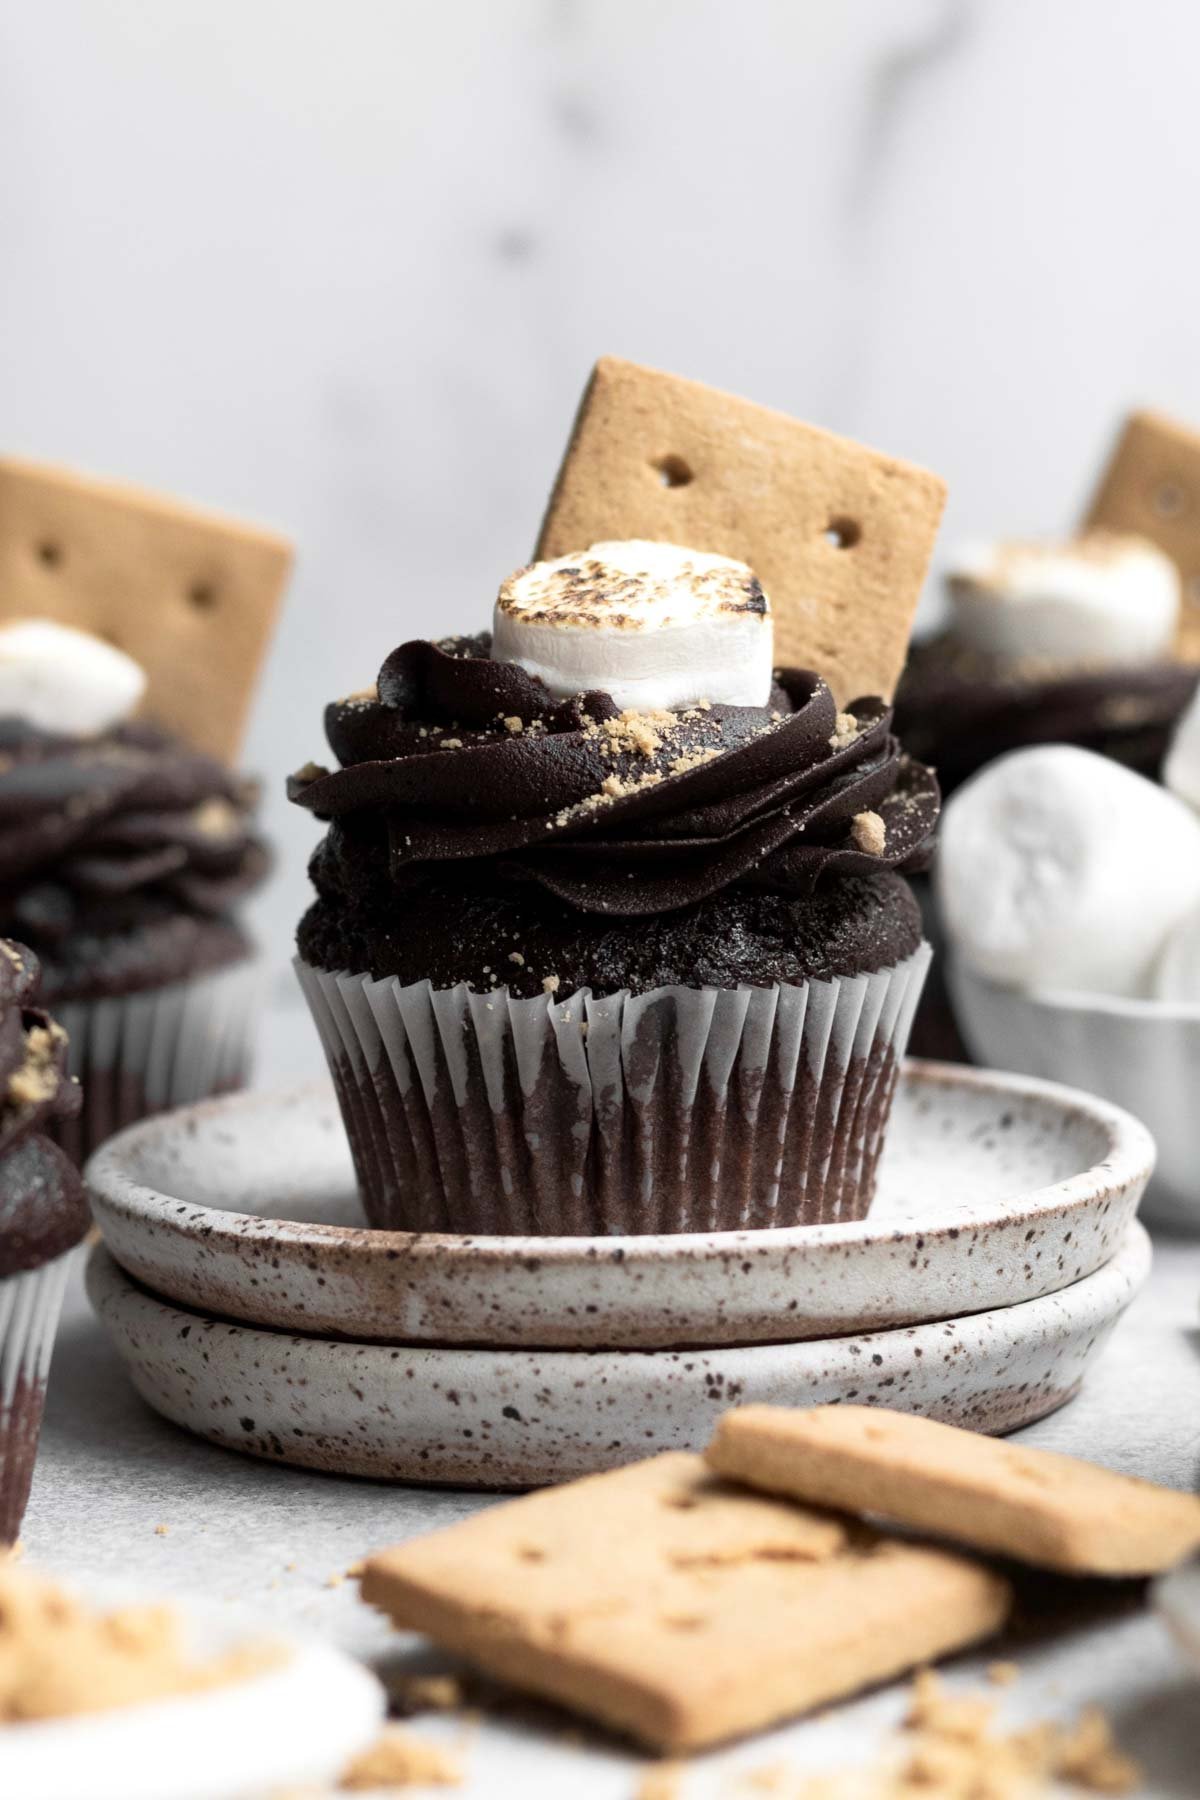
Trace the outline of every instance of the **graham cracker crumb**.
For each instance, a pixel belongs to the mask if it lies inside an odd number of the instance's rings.
[[[463,747],[463,740],[458,737],[445,737],[442,741],[440,747],[444,749],[457,749]]]
[[[0,1723],[62,1718],[235,1684],[280,1664],[286,1652],[269,1643],[246,1643],[212,1659],[197,1659],[186,1650],[180,1620],[170,1607],[139,1605],[102,1613],[93,1610],[58,1585],[9,1563],[0,1564]]]
[[[948,1695],[933,1670],[925,1670],[914,1681],[903,1736],[892,1740],[873,1764],[807,1778],[779,1762],[745,1774],[738,1791],[779,1795],[785,1800],[1031,1800],[1050,1791],[1047,1784],[1057,1782],[1087,1793],[1127,1795],[1140,1786],[1141,1772],[1115,1745],[1108,1722],[1096,1708],[1086,1710],[1072,1726],[1045,1720],[1007,1735],[992,1729],[993,1704],[980,1694]],[[1006,1671],[1015,1665],[995,1664]]]
[[[520,951],[510,951],[508,954],[508,960],[518,966],[521,967],[525,966],[525,957]]]
[[[503,717],[503,725],[510,734],[518,735],[524,731],[524,722],[518,714]]]
[[[543,991],[547,994],[552,994],[558,991],[561,984],[560,978],[556,973],[543,978],[542,983]]]
[[[389,1703],[406,1715],[426,1711],[455,1712],[465,1705],[465,1693],[461,1679],[453,1674],[411,1674],[388,1680]]]
[[[161,1537],[169,1535],[169,1526],[164,1523],[159,1523],[154,1528],[155,1535]]]
[[[713,760],[722,753],[716,748],[708,748],[682,754],[673,760],[669,766],[670,773],[674,775],[682,774]]]
[[[399,1789],[418,1786],[453,1787],[463,1784],[464,1773],[461,1763],[438,1746],[394,1725],[385,1729],[373,1746],[353,1761],[343,1775],[339,1784],[341,1791],[364,1791],[374,1789]]]
[[[56,1023],[45,1026],[33,1026],[25,1032],[25,1061],[10,1075],[5,1098],[18,1106],[35,1106],[51,1100],[58,1090],[60,1079],[58,1064],[59,1053],[66,1040],[66,1034]]]
[[[196,830],[204,837],[218,841],[241,833],[241,816],[235,807],[224,797],[212,796],[201,803],[191,814],[191,821]]]
[[[677,1762],[666,1762],[649,1767],[642,1775],[635,1792],[635,1800],[679,1800],[682,1793],[682,1768]]]
[[[858,734],[858,726],[856,716],[848,712],[839,712],[836,717],[835,729],[829,740],[830,747],[836,751],[843,749],[855,740]]]
[[[857,848],[867,854],[882,855],[886,847],[886,827],[881,815],[873,811],[866,811],[855,815],[852,821],[850,834],[853,842]]]

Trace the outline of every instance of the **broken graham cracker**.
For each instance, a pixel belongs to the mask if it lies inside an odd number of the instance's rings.
[[[1136,411],[1127,417],[1086,514],[1085,527],[1136,534],[1153,542],[1174,561],[1180,574],[1181,604],[1176,650],[1181,659],[1200,663],[1200,433],[1151,411]]]
[[[699,1456],[674,1453],[524,1497],[368,1559],[362,1593],[404,1629],[417,1630],[515,1687],[566,1704],[661,1751],[677,1754],[738,1736],[877,1683],[999,1630],[1009,1610],[1009,1589],[992,1572],[955,1554],[885,1538],[844,1520],[734,1488],[714,1478]]]
[[[291,564],[292,548],[284,537],[136,489],[10,458],[0,458],[0,619],[45,618],[91,632],[125,651],[143,667],[149,682],[143,712],[192,744],[230,763],[236,759],[260,666],[267,648]]]
[[[1005,1442],[913,1415],[876,1408],[839,1405],[800,1410],[759,1405],[736,1409],[722,1416],[706,1458],[713,1470],[762,1490],[810,1504],[881,1516],[977,1549],[1068,1574],[1120,1577],[1145,1576],[1167,1570],[1200,1548],[1200,1498],[1124,1476],[1071,1457]]]
[[[610,539],[651,539],[735,558],[751,566],[771,600],[777,664],[814,669],[826,678],[840,705],[869,694],[890,699],[907,655],[912,622],[943,508],[946,488],[938,476],[787,416],[685,379],[608,356],[597,362],[583,397],[541,530],[535,558],[553,559]]]

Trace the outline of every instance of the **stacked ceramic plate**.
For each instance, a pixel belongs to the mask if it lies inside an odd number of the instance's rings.
[[[105,1243],[92,1256],[89,1291],[141,1395],[162,1414],[218,1443],[269,1459],[377,1477],[502,1488],[562,1479],[653,1452],[705,1443],[716,1415],[735,1400],[799,1404],[848,1400],[902,1407],[987,1431],[1008,1431],[1066,1402],[1149,1271],[1149,1241],[1133,1216],[1154,1160],[1149,1134],[1116,1107],[1038,1080],[918,1062],[904,1069],[873,1214],[857,1224],[725,1234],[590,1238],[474,1238],[367,1231],[360,1223],[350,1158],[331,1089],[324,1085],[212,1101],[133,1127],[95,1156],[88,1174]]]

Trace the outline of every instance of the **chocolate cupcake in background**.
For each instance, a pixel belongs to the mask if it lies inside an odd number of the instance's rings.
[[[28,1496],[39,1435],[51,1351],[71,1262],[89,1226],[89,1213],[78,1170],[47,1133],[79,1112],[79,1086],[66,1075],[66,1039],[62,1028],[38,1007],[38,964],[23,946],[0,939],[0,1546],[15,1543]]]
[[[41,961],[43,992],[70,1037],[70,1067],[84,1087],[82,1111],[52,1120],[49,1130],[78,1162],[116,1130],[154,1111],[240,1086],[247,1070],[254,967],[251,942],[237,919],[238,904],[264,879],[269,859],[253,823],[254,791],[219,763],[158,727],[132,718],[146,684],[132,658],[87,633],[44,621],[24,621],[0,627],[0,931],[30,945]]]
[[[1064,742],[1105,755],[1140,773],[1157,778],[1174,727],[1198,687],[1200,669],[1174,656],[1181,601],[1177,568],[1163,552],[1142,538],[1095,529],[1063,542],[983,544],[965,549],[947,571],[948,623],[940,635],[914,643],[895,698],[895,728],[907,752],[935,766],[943,791],[949,795],[985,765],[1013,749]],[[913,1028],[912,1048],[917,1055],[968,1061],[944,984],[940,921],[929,885],[917,883],[927,933],[939,952]]]
[[[300,926],[298,971],[331,1064],[371,1224],[413,1230],[579,1234],[748,1228],[860,1218],[869,1208],[897,1071],[928,958],[916,904],[900,871],[923,865],[937,819],[939,793],[931,772],[901,755],[883,702],[866,699],[841,712],[818,673],[772,669],[770,604],[746,565],[664,544],[613,543],[522,571],[503,584],[491,636],[404,644],[383,663],[376,690],[329,707],[325,725],[339,768],[307,766],[289,784],[292,798],[329,824],[310,869],[319,896]]]
[[[896,729],[908,751],[934,765],[945,793],[951,792],[983,765],[1012,749],[1060,741],[1103,754],[1156,778],[1174,725],[1200,682],[1200,669],[1173,656],[1180,608],[1179,574],[1168,556],[1144,539],[1094,530],[1062,543],[985,544],[965,550],[946,574],[950,619],[942,633],[914,644],[896,696]]]

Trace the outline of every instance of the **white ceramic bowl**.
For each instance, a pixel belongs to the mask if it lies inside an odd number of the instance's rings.
[[[1161,1579],[1155,1585],[1154,1596],[1158,1611],[1167,1623],[1176,1642],[1196,1670],[1200,1673],[1200,1559],[1194,1559]]]
[[[1022,990],[1001,986],[976,973],[962,958],[949,958],[948,981],[960,1029],[974,1059],[990,1067],[1050,1078],[1098,1095],[1125,1108],[1147,1126],[1156,1140],[1159,1160],[1141,1211],[1151,1220],[1193,1231],[1200,1231],[1200,1006],[1044,989]]]
[[[334,1647],[314,1639],[263,1627],[246,1616],[234,1617],[204,1602],[175,1602],[189,1646],[200,1656],[213,1656],[248,1640],[277,1644],[285,1660],[241,1681],[203,1691],[73,1717],[0,1726],[0,1794],[18,1800],[201,1800],[255,1800],[333,1782],[351,1759],[369,1745],[384,1722],[385,1700],[380,1682],[361,1664]],[[107,1583],[69,1584],[93,1604],[111,1606],[146,1601],[150,1596]]]

